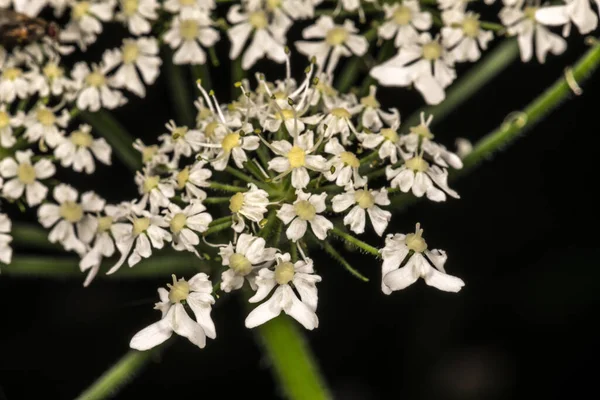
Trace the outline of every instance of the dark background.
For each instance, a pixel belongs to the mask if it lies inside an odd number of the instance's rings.
[[[443,293],[420,282],[403,291],[387,296],[380,291],[380,264],[365,256],[351,256],[354,266],[372,279],[368,284],[358,281],[324,255],[315,255],[316,267],[323,280],[319,287],[319,329],[305,334],[336,399],[459,399],[554,398],[574,398],[596,388],[598,345],[597,311],[599,304],[600,270],[596,228],[598,103],[600,99],[600,80],[591,78],[584,86],[583,96],[572,98],[511,146],[453,185],[463,198],[440,204],[424,201],[394,216],[388,231],[409,233],[420,221],[430,247],[448,251],[447,271],[464,279],[466,285],[459,294]],[[41,280],[0,276],[0,399],[66,399],[75,397],[126,352],[131,335],[160,316],[153,308],[157,287],[166,284],[170,277],[138,282],[97,279],[89,289],[82,288],[83,275],[78,280]],[[189,396],[231,398],[278,398],[280,392],[269,371],[269,362],[260,352],[252,332],[244,327],[245,311],[236,296],[223,296],[213,314],[219,336],[201,351],[185,340],[176,340],[170,348],[119,394],[118,398]],[[580,37],[571,37],[569,52],[559,57],[550,56],[546,64],[516,62],[434,129],[436,139],[452,148],[455,137],[478,139],[502,123],[508,113],[519,110],[563,74],[564,66],[573,63],[586,49]],[[163,75],[144,100],[133,100],[116,114],[134,136],[140,136],[148,143],[164,131],[163,124],[175,116],[168,101],[167,83]],[[135,196],[132,177],[116,158],[112,168],[102,166],[92,180],[80,180],[77,186],[82,190],[96,189],[111,202]],[[379,96],[386,106],[398,106],[404,118],[423,104],[417,92],[401,89],[380,89]],[[229,66],[212,68],[213,81],[222,101],[228,97]],[[256,68],[281,75],[284,69],[260,62]],[[293,68],[297,74],[304,70],[304,60],[298,56]],[[384,240],[371,237],[369,241],[380,248]],[[226,60],[226,50],[219,50],[220,60]],[[22,253],[35,251],[17,248]],[[469,67],[460,67],[459,75]]]

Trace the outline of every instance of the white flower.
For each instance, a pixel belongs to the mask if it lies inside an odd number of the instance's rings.
[[[445,89],[456,77],[453,58],[442,46],[437,39],[432,39],[428,32],[420,35],[418,43],[407,45],[401,48],[398,54],[387,61],[373,68],[370,73],[383,86],[406,86],[413,84],[422,94],[428,104],[439,104],[445,97]]]
[[[419,35],[419,31],[426,31],[430,29],[432,24],[432,18],[430,13],[425,11],[421,11],[419,2],[416,0],[405,0],[401,3],[389,4],[383,4],[383,8],[385,13],[385,21],[378,29],[378,35],[385,39],[392,39],[395,35],[394,44],[396,47],[400,47],[418,42]]]
[[[164,143],[160,146],[163,153],[168,153],[173,152],[173,165],[177,165],[181,156],[190,157],[192,156],[192,152],[197,152],[201,147],[203,136],[199,130],[190,130],[185,126],[177,127],[175,123],[172,119],[166,126],[170,133],[162,134],[157,138]]]
[[[91,133],[91,126],[84,124],[79,126],[78,130],[73,131],[68,138],[63,138],[55,149],[53,154],[60,160],[63,167],[68,167],[72,166],[74,171],[79,172],[84,171],[88,174],[92,174],[95,170],[95,163],[92,154],[101,162],[106,165],[111,165],[111,154],[112,150],[104,138],[94,139]]]
[[[146,91],[144,84],[149,85],[154,83],[159,74],[162,61],[158,55],[159,50],[157,40],[151,37],[145,38],[143,37],[136,40],[130,39],[124,39],[122,48],[118,53],[119,59],[118,64],[122,63],[112,77],[112,82],[115,87],[125,88],[140,97],[145,97]]]
[[[30,143],[40,141],[43,149],[45,143],[53,149],[63,138],[63,132],[61,128],[66,128],[69,122],[70,118],[69,112],[64,108],[60,114],[42,104],[40,104],[28,113],[23,120],[23,124],[25,128],[24,136]]]
[[[162,178],[158,175],[153,175],[150,170],[146,169],[142,174],[139,170],[137,173],[135,179],[139,192],[143,196],[140,200],[140,207],[144,209],[148,201],[149,201],[151,213],[155,214],[160,207],[166,207],[170,204],[170,200],[175,194],[175,188],[174,184],[171,180]]]
[[[331,16],[321,16],[314,24],[304,29],[302,34],[304,39],[324,38],[324,40],[316,42],[298,41],[295,43],[298,50],[303,54],[309,57],[315,57],[318,65],[321,70],[325,69],[327,73],[331,74],[335,68],[341,56],[348,57],[352,55],[363,56],[367,51],[369,44],[365,37],[357,34],[359,32],[351,20],[345,20],[343,25],[336,25]],[[329,59],[326,69],[324,65],[329,55]]]
[[[205,12],[214,9],[216,5],[214,0],[166,0],[163,5],[163,8],[171,13],[176,14],[180,14],[181,17],[186,18],[191,15],[198,11],[203,11]]]
[[[354,153],[345,150],[343,146],[339,142],[337,138],[333,138],[325,144],[324,152],[335,155],[328,162],[328,169],[324,171],[323,175],[330,181],[335,181],[336,185],[343,187],[350,185],[356,187],[364,186],[368,180],[364,177],[360,176],[359,172],[360,162]]]
[[[269,14],[258,5],[248,9],[248,12],[241,12],[241,5],[232,5],[229,9],[226,20],[235,25],[226,31],[232,44],[229,56],[232,60],[238,58],[242,51],[250,35],[254,32],[252,41],[245,52],[242,57],[242,68],[246,70],[250,68],[260,59],[266,56],[276,62],[281,63],[285,62],[286,56],[284,51],[285,35],[291,24],[291,20],[283,13],[274,13],[271,21],[269,21]]]
[[[244,278],[248,279],[250,285],[254,288],[255,271],[273,262],[277,249],[273,248],[265,248],[266,242],[263,238],[253,236],[249,234],[241,234],[238,239],[234,247],[232,243],[222,247],[219,252],[222,259],[222,264],[229,267],[222,275],[221,289],[226,292],[239,289],[243,286]]]
[[[371,85],[369,89],[369,94],[366,96],[361,98],[360,102],[363,107],[361,121],[363,127],[375,131],[380,130],[383,126],[384,121],[387,125],[391,125],[395,123],[399,123],[400,117],[399,113],[397,109],[391,109],[391,112],[386,112],[382,110],[379,102],[377,101],[376,96],[377,86]]]
[[[201,201],[207,198],[207,194],[200,187],[209,187],[211,183],[207,181],[212,175],[212,170],[205,168],[206,162],[202,161],[196,161],[191,168],[186,167],[173,173],[173,180],[176,185],[176,189],[181,190],[185,190],[185,192],[182,196],[183,199],[187,201],[197,200]]]
[[[374,149],[380,146],[378,152],[379,158],[383,160],[389,157],[392,164],[398,163],[398,154],[403,158],[409,158],[410,156],[405,154],[402,148],[402,142],[401,137],[398,133],[397,130],[399,126],[399,120],[389,128],[383,128],[377,133],[359,133],[357,136],[361,142],[363,147],[367,149]]]
[[[464,282],[459,278],[446,274],[444,267],[447,257],[445,252],[441,250],[427,250],[427,244],[422,237],[423,231],[417,223],[415,233],[406,235],[400,234],[389,234],[386,238],[386,243],[384,248],[380,250],[383,259],[382,272],[382,290],[385,294],[389,294],[393,291],[403,289],[414,283],[420,277],[424,279],[426,284],[447,292],[458,292],[464,286]],[[409,259],[401,269],[400,267],[408,255]]]
[[[162,314],[161,320],[145,328],[134,335],[130,342],[130,348],[142,351],[150,349],[162,343],[171,337],[173,332],[189,339],[192,343],[201,348],[205,346],[207,337],[212,339],[216,338],[216,330],[210,315],[214,301],[212,294],[212,284],[205,273],[198,273],[188,281],[181,279],[177,281],[173,274],[173,285],[167,285],[169,291],[163,288],[158,289],[159,296],[161,301],[155,305],[155,309],[160,310]],[[186,303],[191,309],[194,314],[196,321],[191,318],[187,313],[182,302]]]
[[[58,184],[53,191],[53,196],[59,205],[48,203],[41,205],[38,211],[38,218],[41,224],[46,228],[54,226],[49,235],[49,241],[52,243],[60,242],[66,250],[73,250],[82,256],[86,251],[86,244],[92,240],[95,234],[97,227],[97,219],[86,213],[96,213],[101,211],[104,207],[105,201],[92,192],[84,192],[81,197],[81,202],[77,202],[78,192],[70,186],[65,184]],[[74,232],[77,227],[77,234]]]
[[[88,109],[93,112],[98,110],[102,107],[113,109],[121,105],[126,103],[126,99],[120,91],[112,89],[116,86],[112,80],[106,76],[107,72],[114,68],[119,62],[118,50],[113,51],[106,51],[103,56],[103,61],[99,66],[93,65],[92,70],[83,62],[79,62],[73,67],[72,75],[77,85],[81,88],[78,95],[76,104],[79,109],[84,110]]]
[[[120,258],[117,262],[106,274],[111,274],[117,271],[126,260],[129,266],[132,267],[141,261],[142,258],[149,258],[152,254],[152,247],[159,249],[163,249],[165,241],[169,242],[172,238],[171,234],[163,228],[170,226],[163,217],[146,211],[136,210],[134,206],[132,215],[129,216],[131,223],[114,223],[112,230],[117,248],[121,254]]]
[[[200,243],[200,239],[196,232],[202,233],[206,231],[212,219],[211,215],[206,211],[206,207],[198,201],[194,201],[189,204],[183,209],[173,203],[169,204],[167,214],[165,220],[169,225],[172,235],[172,245],[174,249],[179,251],[186,250],[198,254],[194,247]]]
[[[151,29],[151,25],[150,21],[155,21],[158,17],[157,10],[160,6],[157,0],[120,0],[120,7],[121,11],[117,14],[115,19],[122,21],[126,23],[129,31],[134,35],[138,35],[150,33]]]
[[[445,25],[441,30],[443,46],[451,51],[456,61],[467,61],[474,62],[481,57],[481,53],[479,49],[486,50],[489,42],[493,39],[493,33],[490,31],[482,30],[480,26],[479,17],[477,14],[470,12],[465,13],[463,8],[455,8],[442,12],[442,18]]]
[[[30,91],[29,84],[26,79],[22,69],[18,67],[12,66],[10,62],[3,64],[5,65],[0,64],[0,68],[1,72],[0,77],[0,102],[11,103],[17,98],[23,99],[27,97]]]
[[[10,114],[10,110],[8,109],[6,104],[0,104],[0,146],[4,148],[9,148],[13,146],[16,142],[16,138],[14,137],[13,128],[19,127],[21,124],[21,119]]]
[[[313,144],[313,131],[311,131],[299,136],[294,145],[284,140],[272,142],[269,147],[274,152],[281,157],[276,157],[268,162],[268,168],[280,173],[284,176],[291,172],[292,174],[292,186],[297,189],[305,188],[308,184],[310,179],[307,169],[315,171],[324,171],[326,167],[326,161],[322,156],[310,154],[317,149],[318,145]]]
[[[417,197],[421,197],[425,194],[432,201],[440,202],[446,200],[446,193],[452,197],[457,198],[461,198],[455,191],[449,188],[447,182],[448,176],[448,172],[444,169],[436,165],[431,165],[420,156],[415,156],[407,160],[399,169],[394,169],[390,164],[386,169],[386,174],[387,178],[390,182],[392,188],[398,188],[405,193],[412,189],[412,193]]]
[[[315,312],[317,308],[318,298],[316,283],[321,281],[321,277],[314,274],[313,263],[310,259],[297,261],[295,264],[290,261],[290,254],[277,255],[277,263],[273,271],[267,268],[261,269],[256,277],[257,293],[248,301],[254,303],[262,301],[272,292],[273,288],[277,287],[269,299],[255,308],[246,318],[245,322],[246,328],[254,328],[276,317],[283,311],[295,319],[307,329],[311,330],[318,327],[318,318]],[[295,293],[294,288],[300,297]]]
[[[363,108],[363,106],[357,103],[356,97],[353,95],[349,95],[344,97],[337,97],[333,98],[331,103],[325,103],[328,110],[327,116],[320,121],[318,132],[323,133],[325,138],[329,138],[339,133],[341,135],[342,143],[347,146],[350,143],[348,139],[351,133],[357,134],[358,133],[352,121],[352,116],[359,113]]]
[[[578,28],[581,34],[586,34],[594,30],[598,25],[598,18],[596,14],[592,9],[590,4],[590,0],[565,0],[566,5],[560,5],[541,7],[535,11],[535,18],[537,22],[550,26],[557,26],[569,24],[571,20]],[[596,1],[598,5],[600,2]]]
[[[464,138],[458,138],[455,140],[455,144],[457,149],[456,154],[462,159],[463,159],[470,154],[473,150],[473,145],[468,139]]]
[[[11,220],[9,218],[6,214],[0,214],[0,262],[8,265],[11,261],[12,257],[12,249],[9,244],[12,242],[12,238],[10,234],[12,226]]]
[[[63,42],[72,42],[77,43],[80,48],[84,50],[96,40],[97,35],[102,32],[102,22],[109,22],[113,17],[114,8],[116,4],[116,0],[88,0],[84,1],[70,1],[69,5],[71,9],[71,18],[69,23],[60,33],[60,40]]]
[[[168,159],[167,155],[161,152],[158,145],[150,145],[146,146],[142,141],[142,140],[138,138],[133,142],[133,148],[141,153],[142,161],[145,167],[153,167],[157,165],[164,164],[168,164]]]
[[[327,231],[333,228],[333,223],[320,214],[326,210],[325,201],[328,193],[315,194],[305,193],[300,190],[296,190],[297,198],[293,204],[283,204],[277,213],[277,217],[286,225],[290,224],[286,231],[286,237],[294,242],[304,237],[309,222],[313,232],[318,239],[323,240],[327,237]]]
[[[506,6],[499,12],[499,17],[502,22],[507,28],[508,35],[518,35],[517,39],[519,45],[522,61],[526,62],[531,60],[533,53],[533,42],[535,37],[536,57],[540,63],[544,63],[546,56],[549,52],[555,55],[561,54],[565,51],[567,46],[566,42],[563,38],[547,29],[544,25],[536,20],[536,7],[524,6],[524,0],[518,0],[514,6]]]
[[[174,64],[204,64],[206,61],[206,55],[199,43],[206,47],[211,47],[219,40],[220,36],[218,31],[211,27],[213,23],[208,15],[204,12],[196,11],[185,17],[180,16],[175,18],[171,27],[164,36],[164,40],[173,49],[177,49],[173,57]]]
[[[68,99],[72,97],[72,92],[75,88],[74,84],[65,74],[64,68],[59,65],[59,59],[51,59],[39,70],[37,66],[33,66],[33,70],[24,74],[29,83],[29,88],[31,93],[37,93],[42,97],[46,97],[50,95],[57,96],[63,95]]]
[[[249,190],[245,192],[241,192],[237,193],[231,197],[229,208],[232,213],[233,220],[234,222],[232,227],[236,232],[241,233],[246,227],[245,218],[258,224],[264,217],[264,215],[267,211],[267,206],[269,203],[267,192],[258,188],[254,183],[248,183]]]
[[[358,234],[364,233],[366,221],[365,210],[369,217],[376,233],[380,236],[383,234],[392,216],[390,212],[381,209],[378,205],[383,205],[385,206],[390,204],[386,189],[377,190],[361,189],[355,191],[352,187],[348,187],[345,193],[334,196],[332,200],[332,207],[334,212],[342,212],[354,205],[354,206],[344,218],[343,223],[349,226],[352,231]]]
[[[31,158],[34,153],[30,150],[25,151],[17,151],[14,159],[10,157],[4,158],[0,163],[0,175],[5,178],[14,178],[4,183],[2,190],[2,194],[10,199],[19,199],[25,191],[26,203],[31,207],[38,205],[45,199],[48,191],[47,187],[38,181],[38,179],[46,179],[55,174],[55,167],[49,159],[43,158],[32,165]]]
[[[253,133],[253,129],[251,124],[246,124],[239,130],[234,132],[229,131],[223,136],[216,139],[220,144],[203,143],[204,146],[211,147],[219,149],[215,159],[210,162],[215,170],[220,171],[224,170],[228,164],[231,156],[237,168],[244,169],[243,163],[248,160],[245,151],[254,151],[259,147],[260,141],[259,137]]]

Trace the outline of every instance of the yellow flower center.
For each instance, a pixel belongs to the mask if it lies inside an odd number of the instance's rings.
[[[39,108],[36,113],[36,116],[39,122],[43,125],[47,127],[53,126],[56,120],[56,118],[53,112],[45,108]]]
[[[280,111],[282,112],[278,112],[275,114],[275,118],[279,120],[284,120],[293,119],[294,117],[294,113],[292,110],[288,109],[284,109]]]
[[[78,222],[82,219],[83,215],[83,211],[82,207],[78,204],[74,202],[70,201],[65,201],[67,202],[62,203],[59,209],[60,216],[70,223],[74,223]]]
[[[177,139],[185,137],[186,134],[188,130],[188,128],[184,126],[180,127],[175,127],[172,132],[172,136],[173,140],[177,140]]]
[[[12,81],[18,78],[22,75],[22,70],[19,68],[7,68],[3,71],[2,76],[3,78]]]
[[[282,0],[268,0],[266,1],[267,9],[271,11],[272,11],[280,7]]]
[[[215,131],[216,129],[219,125],[219,123],[214,121],[207,124],[207,125],[205,129],[205,134],[208,138],[212,138],[211,139],[215,137]]]
[[[351,152],[349,152],[345,151],[340,154],[340,158],[343,163],[353,168],[357,168],[361,165],[357,157]]]
[[[290,150],[287,155],[288,160],[292,169],[301,167],[305,165],[305,159],[306,155],[305,151],[301,148],[297,146],[293,146]]]
[[[380,107],[380,103],[378,102],[374,96],[368,96],[361,98],[360,103],[366,107],[373,108],[378,108]]]
[[[398,141],[399,137],[398,133],[394,130],[389,128],[383,128],[380,133],[381,133],[383,137],[393,143],[395,143]]]
[[[434,136],[429,129],[428,125],[421,124],[413,128],[412,126],[410,129],[411,133],[413,133],[426,139],[430,139],[430,140],[434,138]]]
[[[183,39],[188,40],[194,40],[198,36],[199,30],[199,25],[197,21],[190,19],[182,20],[179,27],[180,34]]]
[[[212,114],[212,113],[209,108],[203,107],[201,108],[200,108],[198,112],[197,119],[201,121],[211,116]]]
[[[64,70],[57,65],[56,63],[50,62],[44,66],[43,71],[44,75],[51,80],[62,77],[64,74]]]
[[[427,243],[422,237],[423,229],[418,229],[414,234],[410,234],[406,235],[405,242],[407,247],[411,250],[421,253],[427,249]]]
[[[90,147],[93,143],[93,137],[87,132],[79,130],[73,132],[70,136],[70,138],[71,142],[77,146],[82,147]]]
[[[294,210],[298,217],[304,221],[308,221],[313,220],[316,214],[316,210],[314,206],[310,202],[305,200],[301,200],[294,204]]]
[[[421,157],[420,156],[416,156],[416,157],[410,159],[405,162],[406,167],[416,172],[425,172],[429,168],[429,164]]]
[[[94,87],[99,87],[104,85],[106,80],[105,76],[100,72],[98,71],[92,71],[85,79],[86,82],[89,86]]]
[[[339,26],[333,28],[327,32],[325,40],[329,45],[334,46],[340,45],[344,43],[348,39],[349,33],[344,27]]]
[[[266,13],[264,11],[260,10],[261,11],[257,11],[250,13],[249,17],[249,21],[252,26],[256,29],[258,30],[263,29],[268,26],[268,21]]]
[[[231,270],[232,268],[237,275],[245,276],[252,272],[252,265],[250,261],[243,255],[238,253],[233,253],[229,258],[229,263]]]
[[[134,15],[137,11],[138,7],[138,0],[122,0],[121,3],[123,12],[125,16],[130,17]]]
[[[423,45],[422,50],[422,54],[423,58],[430,61],[434,61],[440,58],[442,54],[442,49],[441,45],[437,42],[433,41]]]
[[[275,271],[275,281],[280,285],[288,284],[291,280],[292,281],[295,273],[294,269],[294,265],[290,262],[284,262],[276,266]]]
[[[128,42],[126,43],[125,43],[122,49],[123,55],[123,62],[126,64],[132,64],[138,59],[140,52],[138,45],[134,42]]]
[[[173,217],[170,222],[170,226],[171,230],[173,233],[177,233],[181,231],[185,226],[187,221],[187,218],[185,214],[181,213],[176,213]]]
[[[27,163],[21,163],[18,168],[17,172],[17,176],[20,182],[24,184],[30,184],[34,182],[36,177],[36,173],[35,170],[31,164]]]
[[[189,294],[190,290],[189,283],[182,278],[178,281],[173,273],[172,277],[173,283],[171,284],[167,284],[167,287],[170,289],[168,297],[171,303],[179,303],[186,300]]]
[[[143,185],[143,189],[144,193],[149,193],[154,189],[158,187],[159,180],[160,180],[159,176],[150,176],[145,179]]]
[[[477,17],[473,16],[474,15],[470,15],[465,17],[462,23],[462,29],[466,37],[475,38],[479,35],[480,29],[480,23]]]
[[[0,129],[3,129],[10,125],[10,118],[6,112],[2,111],[0,111]]]
[[[239,192],[235,194],[230,198],[230,203],[229,208],[232,213],[236,213],[240,211],[242,209],[244,202],[244,197],[243,193]]]
[[[195,4],[196,2],[196,0],[179,0],[180,5],[185,6],[191,6]]]
[[[177,184],[177,188],[180,190],[184,188],[186,184],[189,179],[189,169],[190,168],[186,167],[180,171],[177,175],[176,178]]]
[[[524,8],[523,12],[526,18],[531,19],[529,20],[535,21],[535,16],[536,12],[538,9],[538,7],[537,7],[528,6]]]
[[[84,17],[88,12],[91,5],[89,1],[83,1],[75,3],[72,7],[72,18],[77,21]]]
[[[396,8],[396,9],[393,14],[393,19],[396,24],[401,25],[405,25],[409,24],[412,19],[412,13],[411,9],[406,6],[402,5],[401,5]]]
[[[375,204],[374,200],[374,196],[367,190],[357,190],[355,193],[355,200],[361,208],[366,209],[370,208],[371,207]]]
[[[144,147],[142,151],[142,159],[144,163],[150,162],[158,151],[159,149],[158,145],[152,145],[150,146]]]
[[[133,221],[133,232],[135,236],[137,236],[146,231],[150,225],[150,221],[149,218],[142,217],[144,218],[134,218]]]
[[[331,86],[326,83],[326,82],[319,80],[319,81],[316,86],[316,89],[325,95],[329,96],[333,96],[337,95],[337,90],[336,90]]]
[[[97,231],[101,233],[104,232],[108,231],[111,227],[113,222],[113,218],[109,216],[106,216],[98,218],[98,222]]]
[[[240,144],[240,134],[238,133],[230,133],[225,136],[222,141],[221,145],[224,151],[227,152],[231,152],[232,149],[239,146]]]
[[[349,111],[348,111],[344,108],[334,108],[330,113],[334,116],[341,119],[347,119],[351,118],[351,115]]]

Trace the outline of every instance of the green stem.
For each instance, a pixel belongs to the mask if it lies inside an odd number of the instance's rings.
[[[196,81],[200,80],[203,87],[206,91],[210,91],[212,87],[212,83],[210,74],[210,70],[206,64],[198,65],[200,64],[191,65],[191,70],[192,74]]]
[[[237,169],[233,167],[229,166],[227,166],[225,170],[227,172],[235,177],[248,183],[252,183],[259,187],[260,188],[267,191],[270,191],[271,189],[268,185],[262,182],[256,180]]]
[[[365,61],[364,57],[355,56],[347,61],[344,69],[341,73],[335,85],[340,92],[344,93],[348,92],[354,83],[363,66]],[[369,43],[373,41],[377,36],[377,27],[373,27],[363,35]]]
[[[182,66],[174,65],[172,61],[173,57],[173,52],[167,46],[163,46],[163,66],[168,83],[167,87],[169,88],[170,95],[178,124],[182,124],[190,127],[195,125],[195,118],[191,92],[190,87],[196,83],[191,80],[188,83],[184,78],[184,72]]]
[[[229,229],[231,227],[232,223],[231,219],[228,221],[224,222],[217,225],[214,225],[210,227],[204,232],[203,231],[203,236],[207,236],[214,233],[221,232],[221,231]]]
[[[230,201],[230,197],[209,197],[204,200],[203,201],[204,204],[219,204],[226,203]]]
[[[217,183],[219,182],[211,182],[210,184],[210,188],[223,191],[236,193],[237,192],[243,192],[247,191],[247,188],[240,187],[232,185]]]
[[[374,247],[364,242],[357,238],[352,235],[345,232],[336,227],[334,227],[330,232],[334,235],[344,240],[355,247],[359,248],[372,255],[379,258],[380,254],[378,250]]]
[[[328,241],[319,241],[315,239],[315,242],[320,246],[334,259],[353,275],[359,279],[365,282],[369,282],[369,279],[363,275],[357,270],[350,265],[333,247]]]
[[[230,66],[231,64],[231,71],[232,83],[241,82],[245,76],[245,72],[242,68],[242,64],[241,60],[242,58],[240,55],[236,60],[232,60]],[[231,89],[231,96],[232,100],[237,99],[241,93],[240,89],[234,85]]]
[[[393,52],[395,51],[394,40],[387,40],[381,47],[378,53],[377,58],[377,65],[388,59]],[[369,74],[364,80],[362,85],[360,93],[364,96],[368,94],[370,86],[376,83],[375,79]]]
[[[294,322],[288,316],[280,316],[256,328],[259,339],[271,362],[272,371],[280,385],[285,398],[295,400],[319,400],[332,398],[320,374],[319,369],[309,348]]]
[[[121,388],[122,388],[130,381],[154,358],[160,353],[160,347],[147,351],[143,352],[131,350],[101,376],[88,388],[76,398],[79,400],[87,400],[106,399],[115,396]]]
[[[13,223],[11,233],[14,242],[27,247],[38,249],[50,249],[54,250],[63,248],[61,246],[55,243],[50,243],[48,239],[48,234],[49,232],[38,226],[30,224],[17,223]]]
[[[118,158],[132,171],[140,169],[142,165],[141,156],[133,147],[133,138],[121,124],[108,112],[103,109],[94,113],[81,111],[79,117],[93,127],[93,129],[106,139],[113,149]]]
[[[423,107],[411,115],[402,125],[402,132],[407,132],[410,127],[420,124],[420,113],[423,112],[434,115],[432,125],[440,122],[455,109],[459,107],[481,88],[508,66],[517,58],[519,51],[516,39],[511,38],[506,40],[489,53],[485,58],[469,70],[465,75],[449,88],[444,101],[438,105]]]

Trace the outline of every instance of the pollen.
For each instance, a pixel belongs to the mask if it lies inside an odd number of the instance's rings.
[[[49,62],[44,66],[43,71],[44,75],[51,80],[63,77],[64,73],[64,69],[60,68],[57,64],[53,62]]]
[[[355,199],[355,200],[361,208],[366,209],[370,208],[371,207],[375,204],[374,197],[369,190],[357,190],[354,195]]]
[[[172,135],[173,140],[177,140],[177,139],[185,137],[186,134],[188,130],[188,128],[184,126],[180,127],[175,127],[172,132],[171,137]]]
[[[209,123],[208,123],[205,129],[205,135],[210,139],[214,138],[216,136],[215,133],[216,128],[219,126],[219,123],[214,121]]]
[[[86,82],[89,86],[94,87],[99,87],[104,85],[106,81],[106,79],[104,75],[100,72],[96,70],[96,71],[91,72],[85,79]]]
[[[168,298],[171,303],[179,303],[186,300],[189,294],[190,290],[189,283],[182,278],[178,280],[174,274],[172,276],[173,284],[166,284],[169,289],[169,293]]]
[[[138,6],[138,0],[122,0],[121,5],[122,3],[122,8],[124,15],[128,17],[132,17],[137,12]]]
[[[176,213],[173,217],[170,222],[170,228],[173,233],[178,233],[185,227],[187,220],[187,218],[185,214],[181,213]]]
[[[424,172],[428,170],[429,166],[429,165],[421,156],[417,156],[410,159],[405,162],[406,167],[416,172]]]
[[[89,147],[93,144],[93,137],[87,132],[79,130],[75,130],[70,136],[70,138],[71,142],[77,146],[82,147],[88,148]]]
[[[363,106],[371,108],[378,108],[380,107],[380,103],[376,100],[375,96],[366,96],[362,98],[361,99],[360,101]]]
[[[249,17],[249,21],[252,26],[256,29],[258,30],[266,28],[268,25],[268,21],[266,13],[264,11],[260,10],[261,11],[257,11],[250,13]]]
[[[316,210],[314,206],[310,202],[305,200],[301,200],[294,204],[294,210],[296,214],[300,219],[305,221],[309,221],[313,220],[316,214]]]
[[[276,266],[275,271],[275,280],[279,285],[283,285],[287,284],[292,281],[295,274],[294,265],[290,262],[284,262]]]
[[[83,217],[83,211],[82,207],[78,204],[74,202],[70,201],[66,201],[60,205],[59,212],[61,217],[67,221],[71,223],[75,223],[80,221]]]
[[[382,128],[380,132],[384,138],[393,143],[397,143],[399,137],[398,133],[394,130],[389,128]]]
[[[76,2],[72,7],[72,18],[77,21],[83,18],[88,12],[91,5],[89,1],[82,1],[80,2]]]
[[[290,150],[287,155],[288,160],[292,169],[295,168],[303,167],[305,164],[305,159],[306,155],[305,151],[301,148],[297,146],[293,146]]]
[[[442,54],[442,49],[441,45],[437,42],[436,41],[432,41],[423,45],[422,50],[422,54],[423,58],[430,61],[434,61],[440,58]]]
[[[420,124],[419,126],[413,127],[410,128],[411,133],[415,134],[426,139],[430,140],[434,138],[434,136],[427,125],[423,124]]]
[[[137,236],[146,231],[150,225],[150,219],[148,218],[142,217],[144,218],[134,218],[133,221],[133,232],[135,236]]]
[[[349,111],[348,111],[344,108],[334,108],[330,113],[334,116],[341,119],[347,119],[351,118],[351,115]]]
[[[423,231],[424,230],[420,228],[420,224],[417,224],[415,233],[406,235],[405,242],[407,247],[411,250],[415,252],[421,253],[427,249],[427,245],[426,241],[422,238]]]
[[[34,182],[36,178],[36,173],[34,167],[30,164],[25,162],[20,164],[17,170],[17,176],[20,182],[26,185]]]
[[[232,213],[236,213],[240,211],[242,208],[244,204],[244,197],[243,193],[239,192],[235,194],[230,198],[230,203],[229,208]]]
[[[198,35],[200,27],[198,23],[194,20],[190,19],[185,19],[187,20],[182,20],[179,26],[179,31],[182,38],[186,40],[195,40]]]
[[[273,11],[274,10],[280,7],[282,0],[268,0],[266,1],[267,9]]]
[[[333,46],[337,46],[345,43],[348,38],[349,34],[347,30],[343,27],[339,26],[333,28],[327,32],[325,40],[329,45]]]
[[[237,253],[233,253],[229,258],[229,264],[231,268],[238,275],[245,276],[249,274],[252,270],[252,265],[250,261],[242,254]]]
[[[47,127],[53,126],[56,120],[56,118],[53,112],[45,108],[39,108],[36,113],[36,116],[39,122],[43,125]]]
[[[177,174],[176,178],[177,184],[177,189],[182,190],[185,186],[189,179],[189,167],[185,167]]]
[[[6,68],[2,73],[3,78],[8,80],[13,81],[21,76],[23,72],[20,68]]]
[[[225,136],[222,141],[221,144],[222,147],[225,152],[231,152],[232,149],[236,147],[240,146],[240,134],[238,133],[230,133]]]
[[[340,154],[340,158],[341,160],[344,164],[353,168],[357,168],[360,166],[360,162],[356,156],[351,152],[349,152],[345,151]]]
[[[477,17],[473,16],[474,15],[470,15],[465,17],[462,23],[462,30],[466,36],[471,38],[475,38],[479,35],[480,31],[480,23]]]
[[[122,48],[123,58],[123,62],[126,64],[130,64],[135,63],[135,62],[138,58],[140,54],[140,50],[138,46],[135,42],[131,41],[127,41]]]
[[[111,227],[113,222],[113,218],[109,216],[105,216],[103,217],[99,217],[98,219],[97,232],[107,232]]]
[[[396,8],[396,9],[393,14],[393,19],[395,23],[402,26],[404,25],[408,25],[412,19],[412,12],[410,8],[406,6],[402,5],[401,5]]]
[[[150,176],[145,179],[145,180],[143,184],[143,192],[145,193],[149,193],[154,189],[158,187],[159,180],[160,180],[159,176]]]
[[[153,158],[158,152],[159,149],[157,145],[152,145],[150,146],[144,147],[142,151],[142,161],[145,163],[150,162]]]

